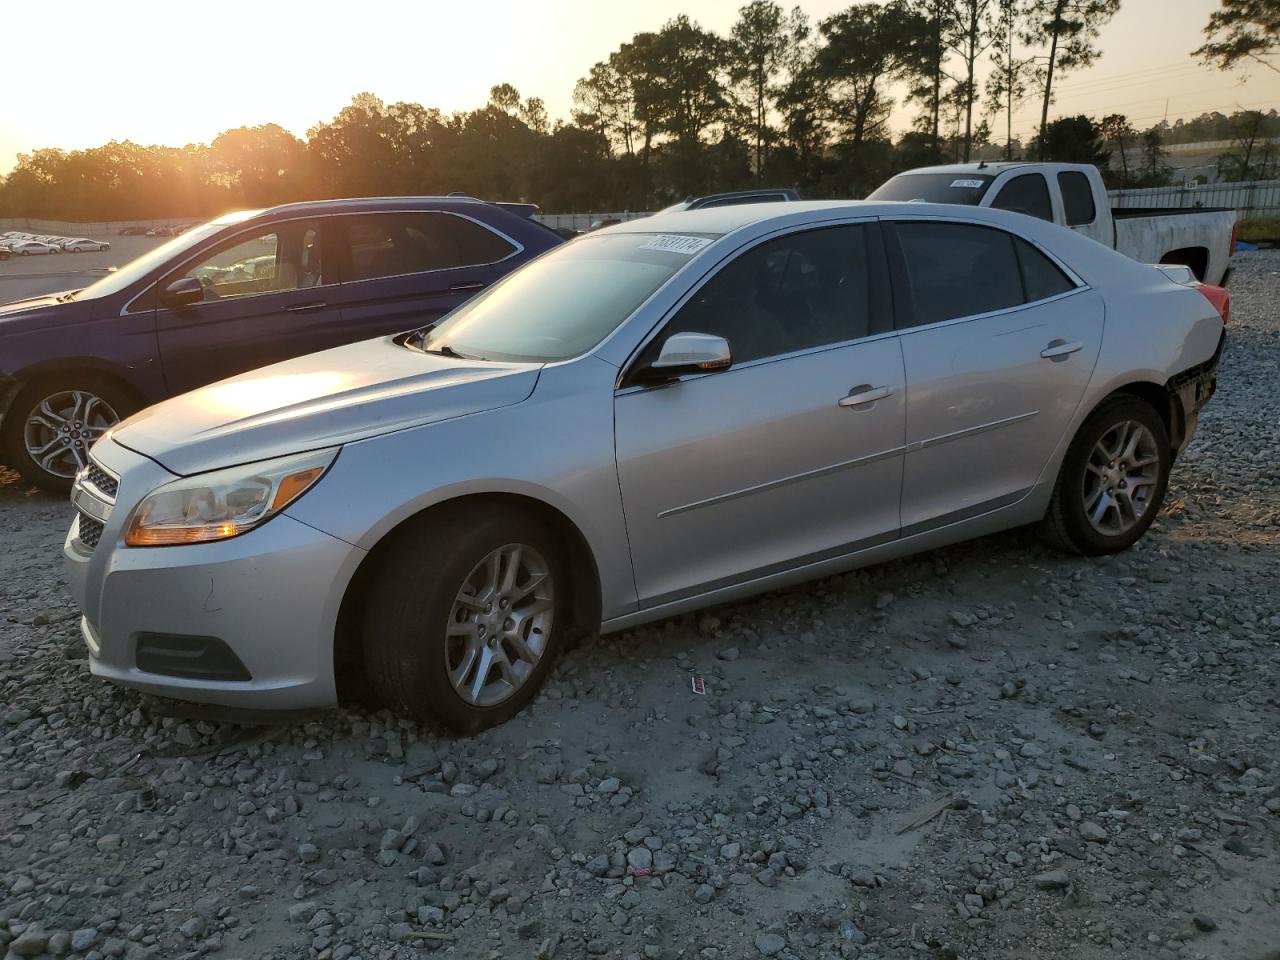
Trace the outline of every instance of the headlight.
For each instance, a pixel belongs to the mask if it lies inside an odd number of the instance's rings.
[[[125,543],[130,546],[155,546],[209,542],[235,537],[263,523],[299,497],[321,477],[336,457],[337,447],[326,450],[253,463],[181,479],[161,486],[142,500],[132,513],[126,528]]]

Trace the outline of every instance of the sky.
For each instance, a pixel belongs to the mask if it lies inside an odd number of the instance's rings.
[[[744,0],[474,0],[446,3],[430,0],[198,5],[185,0],[117,0],[111,3],[66,0],[57,3],[5,4],[4,90],[0,105],[0,173],[10,170],[18,153],[45,146],[75,149],[121,140],[172,145],[208,141],[231,127],[275,122],[301,136],[320,120],[328,120],[358,92],[369,91],[389,102],[405,99],[451,112],[482,106],[493,83],[510,82],[525,96],[541,96],[553,117],[569,118],[574,82],[621,43],[679,13],[726,34]],[[1219,0],[1123,0],[1121,11],[1102,31],[1102,56],[1093,67],[1064,75],[1051,115],[1125,113],[1139,127],[1207,111],[1280,107],[1280,73],[1258,66],[1246,79],[1199,65],[1189,54],[1203,42],[1202,29]],[[1014,117],[1014,133],[1027,139],[1039,121],[1038,103],[1028,103]],[[801,6],[815,21],[849,5],[835,0],[801,0]],[[892,118],[896,130],[908,127],[913,110],[900,106]]]

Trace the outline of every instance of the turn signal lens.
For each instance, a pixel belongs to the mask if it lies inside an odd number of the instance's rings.
[[[159,488],[145,498],[134,510],[126,529],[125,544],[131,546],[164,546],[218,541],[237,536],[263,523],[294,501],[319,480],[333,461],[338,451],[333,449],[245,465],[177,480]]]

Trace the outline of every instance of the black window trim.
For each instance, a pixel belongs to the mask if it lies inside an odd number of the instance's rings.
[[[894,313],[896,332],[903,335],[1015,312],[1075,295],[1091,288],[1078,274],[1035,239],[990,222],[971,218],[930,215],[903,215],[880,218],[893,291]],[[904,258],[895,228],[897,224],[921,222],[954,223],[991,229],[1025,241],[1061,270],[1073,286],[1059,294],[987,312],[961,316],[926,324],[914,324],[914,305]],[[1020,280],[1025,295],[1025,281],[1019,268]],[[1017,260],[1017,244],[1013,243],[1014,255]]]
[[[631,352],[621,369],[615,385],[615,395],[620,396],[641,391],[667,388],[674,384],[711,376],[723,377],[739,370],[897,336],[899,332],[894,325],[896,299],[886,255],[886,241],[879,217],[865,216],[816,221],[793,225],[772,231],[728,252],[708,268],[659,319]],[[731,263],[760,245],[794,235],[845,226],[866,226],[871,272],[879,274],[878,283],[872,283],[869,307],[874,321],[875,311],[881,309],[889,322],[886,328],[863,336],[741,362],[735,361],[728,370],[712,373],[687,374],[658,384],[636,382],[631,379],[636,366],[651,343],[660,337],[667,325],[702,288]]]

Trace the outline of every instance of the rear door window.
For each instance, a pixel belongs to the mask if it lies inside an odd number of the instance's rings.
[[[1096,216],[1096,212],[1091,185],[1085,174],[1078,171],[1064,171],[1058,173],[1057,178],[1062,197],[1066,222],[1070,226],[1091,224]]]
[[[935,221],[896,223],[896,231],[912,303],[913,326],[988,313],[1024,303],[1023,285],[1013,237],[1004,231],[975,225]]]
[[[490,230],[468,219],[450,214],[424,212],[420,213],[383,213],[341,218],[346,228],[348,266],[345,280],[364,280],[495,263],[517,251],[512,243]]]
[[[1014,177],[1001,187],[991,205],[993,208],[1022,213],[1052,222],[1053,218],[1051,199],[1045,178],[1038,172]]]

